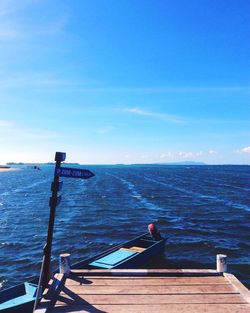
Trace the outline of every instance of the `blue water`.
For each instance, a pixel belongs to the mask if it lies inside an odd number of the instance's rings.
[[[58,268],[58,255],[63,252],[69,252],[73,262],[78,261],[114,245],[147,231],[147,223],[156,222],[162,234],[167,237],[165,257],[152,265],[154,267],[183,268],[215,268],[215,255],[222,252],[228,255],[228,271],[236,275],[246,286],[250,287],[250,170],[250,166],[87,166],[96,176],[88,180],[61,178],[64,182],[62,193],[62,201],[57,210],[53,246],[53,267]],[[0,288],[7,288],[39,274],[42,256],[42,248],[46,241],[49,210],[50,184],[53,179],[53,166],[44,166],[40,172],[26,168],[18,171],[0,172]]]

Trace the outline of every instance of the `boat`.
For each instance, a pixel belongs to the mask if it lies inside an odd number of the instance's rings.
[[[158,235],[145,233],[133,239],[121,244],[117,245],[94,256],[83,260],[70,266],[73,269],[126,269],[136,269],[142,266],[153,258],[164,252],[165,240],[164,238],[157,238]],[[0,292],[0,313],[32,313],[36,298],[36,294],[38,289],[38,285],[31,282],[27,282],[7,289]],[[39,298],[41,298],[40,294]]]
[[[36,297],[37,289],[37,285],[30,282],[25,282],[21,284],[7,289],[0,292],[0,312],[3,313],[28,313],[33,311],[34,304]]]
[[[164,250],[165,242],[165,237],[158,240],[149,235],[146,233],[133,239],[127,242],[117,246],[97,255],[75,264],[70,267],[73,269],[79,268],[86,269],[135,269],[140,267],[144,265],[152,259],[158,255],[163,254]]]

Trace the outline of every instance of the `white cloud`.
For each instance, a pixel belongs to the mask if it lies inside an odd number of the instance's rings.
[[[166,152],[168,153],[164,153],[160,155],[160,159],[165,159],[174,157],[172,156],[174,155],[170,152]]]
[[[212,155],[217,154],[217,151],[211,149],[211,150],[208,151],[208,154]]]
[[[159,113],[153,112],[148,111],[137,108],[125,108],[127,109],[123,109],[122,111],[133,114],[137,115],[150,117],[163,120],[164,121],[172,123],[183,123],[183,120],[180,118],[174,115],[167,114],[163,113]]]
[[[147,112],[137,108],[132,108],[130,109],[124,109],[125,112],[133,113],[139,115],[144,115],[149,116],[147,115],[152,115],[152,112],[151,114]]]
[[[195,159],[200,157],[204,155],[205,154],[201,151],[195,152],[188,151],[190,152],[180,151],[178,152],[169,152],[163,153],[158,157],[161,159],[170,159],[174,160],[183,159]]]
[[[178,154],[179,157],[184,158],[193,158],[194,157],[194,153],[190,152],[183,152],[181,150]]]
[[[250,146],[243,148],[240,150],[242,153],[246,153],[250,154]]]
[[[178,156],[184,159],[193,158],[195,158],[203,156],[204,153],[202,151],[194,152],[185,152],[181,151],[177,153]]]

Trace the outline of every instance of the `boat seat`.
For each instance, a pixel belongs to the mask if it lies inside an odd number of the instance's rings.
[[[142,252],[147,249],[141,247],[133,246],[134,247],[126,248],[120,248],[120,250],[127,250],[137,252]]]

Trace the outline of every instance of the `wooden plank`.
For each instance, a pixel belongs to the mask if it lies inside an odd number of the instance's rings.
[[[225,273],[224,272],[224,276],[232,285],[237,291],[241,293],[241,294],[248,303],[250,303],[250,292],[235,276],[231,274]]]
[[[249,290],[242,285],[234,276],[229,274],[219,275],[209,271],[203,270],[196,272],[188,270],[163,270],[132,270],[97,270],[84,271],[87,276],[82,277],[82,271],[74,274],[72,278],[67,278],[66,284],[62,289],[55,306],[52,312],[63,312],[122,313],[147,313],[151,312],[186,313],[199,313],[203,312],[210,313],[250,313]],[[45,312],[43,305],[48,305],[42,302],[40,308],[44,310],[35,312]],[[132,271],[132,277],[127,276]]]
[[[134,246],[130,248],[121,248],[118,250],[124,250],[127,251],[125,250],[131,251],[138,252],[142,252],[147,249],[140,247]]]
[[[214,303],[229,304],[248,304],[241,295],[235,294],[194,294],[188,295],[184,294],[162,295],[123,295],[116,294],[112,295],[98,295],[76,294],[68,290],[63,289],[60,295],[59,299],[59,303],[67,302],[68,301],[72,302],[72,300],[77,303],[91,303],[92,305],[99,304],[108,304],[125,305],[129,303],[132,304],[146,304],[150,305],[154,304],[181,303],[197,303],[210,304]]]
[[[75,278],[68,278],[66,282],[67,286],[88,284],[95,285],[125,285],[123,284],[132,285],[175,285],[201,285],[206,284],[204,285],[215,284],[225,284],[230,285],[229,281],[223,276],[191,277],[143,277],[143,279],[140,277],[126,277],[128,276],[121,277],[117,277],[87,276],[79,276]]]
[[[71,275],[98,276],[162,276],[169,275],[174,276],[172,275],[179,276],[205,276],[212,275],[217,276],[222,275],[215,270],[207,269],[102,269],[96,270],[76,269],[72,269],[71,271]]]
[[[160,294],[200,294],[204,293],[209,294],[238,294],[234,287],[230,285],[195,285],[167,286],[154,286],[136,285],[132,285],[124,284],[122,285],[112,286],[82,285],[74,286],[70,286],[70,290],[75,293],[79,295],[94,294],[110,294],[108,295],[117,294],[121,295],[126,294],[131,294],[138,295],[145,294],[149,295]]]
[[[155,304],[150,306],[146,305],[129,305],[127,304],[122,306],[112,305],[83,305],[61,306],[57,306],[53,312],[62,313],[71,313],[75,312],[82,313],[118,313],[116,312],[123,313],[161,313],[165,312],[172,313],[200,313],[204,312],[209,313],[249,313],[249,305],[239,304],[230,305],[220,304]]]
[[[66,280],[66,275],[64,274],[56,273],[53,278],[49,283],[49,287],[46,293],[46,298],[49,299],[54,298],[60,293],[61,289],[64,285]]]

